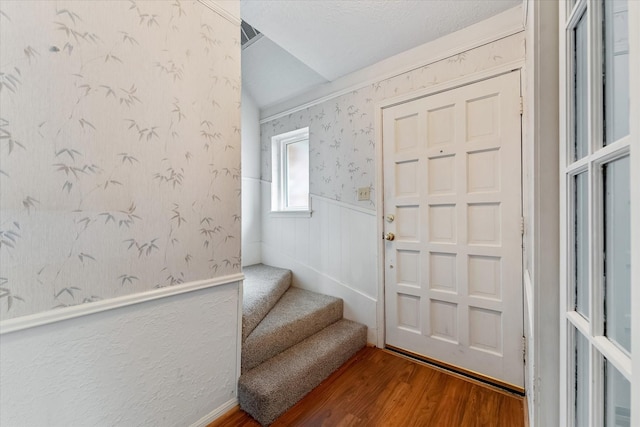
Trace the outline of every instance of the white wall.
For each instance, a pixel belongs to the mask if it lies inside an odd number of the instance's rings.
[[[54,323],[0,336],[0,381],[2,388],[0,395],[0,426],[103,426],[110,425],[133,426],[167,426],[190,425],[200,420],[211,420],[216,413],[236,404],[237,354],[238,282],[219,286]]]
[[[261,262],[261,247],[262,233],[260,175],[261,171],[260,162],[260,138],[259,109],[249,93],[244,88],[242,92],[241,123],[241,151],[242,173],[242,266],[252,265]]]

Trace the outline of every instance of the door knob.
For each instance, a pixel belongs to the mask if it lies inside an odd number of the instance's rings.
[[[393,233],[389,232],[390,233],[385,233],[383,237],[385,240],[392,241],[395,239],[395,235]]]

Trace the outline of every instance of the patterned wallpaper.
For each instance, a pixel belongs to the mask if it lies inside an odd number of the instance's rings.
[[[240,272],[240,52],[238,27],[196,1],[1,1],[0,8],[0,316],[6,319]]]
[[[271,136],[303,127],[310,126],[310,193],[317,195],[375,210],[375,161],[374,110],[376,102],[488,69],[505,63],[524,58],[524,33],[522,32],[395,77],[373,84],[275,120],[265,123],[261,126],[262,180],[271,181]],[[358,187],[371,187],[371,201],[358,202],[356,196]]]

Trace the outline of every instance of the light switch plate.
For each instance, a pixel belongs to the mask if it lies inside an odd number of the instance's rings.
[[[366,201],[370,200],[370,188],[368,187],[360,187],[362,188],[358,188],[358,201]]]

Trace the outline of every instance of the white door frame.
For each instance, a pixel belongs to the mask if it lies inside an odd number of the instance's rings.
[[[560,66],[560,83],[561,97],[560,120],[561,133],[559,178],[561,183],[561,257],[560,290],[561,294],[560,317],[561,336],[560,341],[560,412],[558,420],[560,425],[572,425],[575,417],[574,385],[571,380],[575,374],[571,371],[574,367],[572,330],[576,327],[589,341],[590,362],[589,403],[603,400],[605,381],[602,365],[604,358],[625,375],[631,386],[631,416],[630,425],[640,425],[640,382],[638,375],[640,364],[640,278],[640,227],[637,220],[640,214],[640,125],[637,119],[640,115],[640,15],[640,1],[628,0],[630,112],[629,134],[601,148],[603,115],[600,106],[603,99],[601,80],[602,31],[599,25],[593,25],[602,21],[600,4],[582,0],[578,0],[572,11],[568,11],[566,2],[559,2]],[[631,248],[631,355],[623,354],[605,337],[602,304],[604,300],[602,278],[603,256],[600,251],[603,246],[601,226],[603,222],[602,201],[598,199],[589,202],[591,211],[590,237],[594,254],[589,261],[590,289],[592,294],[589,321],[584,321],[573,313],[571,276],[572,260],[571,250],[572,240],[567,229],[572,226],[569,214],[573,212],[571,188],[567,177],[579,169],[575,166],[579,161],[599,167],[619,155],[627,153],[630,158]],[[573,53],[570,39],[567,35],[581,14],[588,9],[586,16],[589,25],[587,50],[589,57],[587,64],[590,74],[590,98],[587,103],[594,111],[589,111],[587,121],[594,136],[590,136],[591,151],[582,160],[573,161],[568,150],[575,112],[571,111],[572,65],[570,59]],[[589,407],[590,426],[601,426],[605,419],[604,406],[600,405]],[[590,171],[591,196],[603,194],[600,173],[597,169]]]
[[[520,71],[523,77],[524,59],[515,61],[481,72],[455,79],[396,97],[390,98],[377,103],[374,108],[376,155],[376,188],[381,189],[376,193],[377,237],[379,235],[377,251],[378,294],[376,319],[377,335],[377,347],[384,348],[385,344],[385,310],[384,303],[385,299],[384,264],[385,253],[384,248],[384,242],[381,237],[384,230],[384,220],[383,215],[384,205],[383,182],[384,176],[383,172],[382,125],[383,109],[400,104],[485,80],[514,71]],[[523,93],[523,83],[525,79],[521,77],[521,93]],[[524,187],[521,194],[524,198]]]
[[[631,242],[632,286],[632,313],[634,313],[632,335],[632,361],[635,374],[631,387],[631,406],[640,409],[640,382],[637,378],[640,371],[640,323],[637,318],[640,310],[640,225],[636,222],[631,225],[632,238]],[[630,73],[636,76],[640,75],[640,2],[629,2],[629,32],[631,56],[630,61]],[[637,119],[632,121],[630,130],[636,144],[631,151],[631,180],[636,183],[640,182],[640,124]],[[640,78],[631,79],[631,88],[632,98],[630,104],[630,117],[640,117]],[[632,218],[640,218],[640,184],[631,187],[631,212]],[[640,415],[636,413],[632,418],[632,422],[638,422]]]

